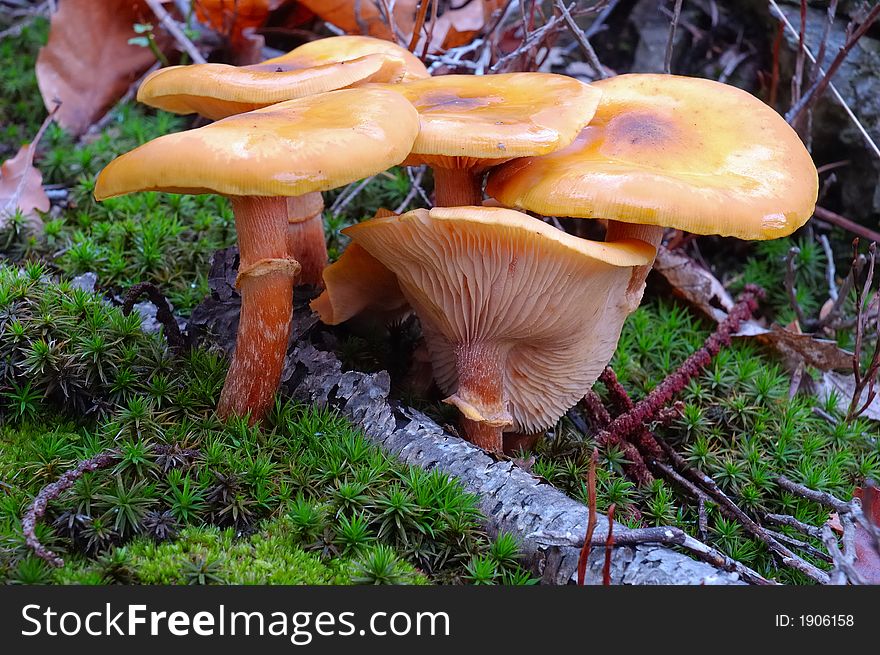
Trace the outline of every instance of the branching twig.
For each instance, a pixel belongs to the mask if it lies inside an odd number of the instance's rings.
[[[151,283],[146,282],[136,284],[130,287],[124,299],[122,310],[125,315],[130,314],[136,301],[143,295],[147,295],[148,299],[157,307],[156,319],[162,324],[166,339],[171,347],[179,350],[185,347],[185,343],[176,320],[167,299],[155,285]]]
[[[561,14],[567,26],[586,57],[587,61],[601,79],[609,77],[599,59],[589,40],[572,16],[565,4],[564,0],[554,0],[554,6]],[[679,4],[682,0],[678,0]]]
[[[752,569],[708,545],[692,537],[680,529],[675,527],[664,526],[629,530],[615,535],[615,546],[626,546],[650,543],[683,548],[696,558],[726,571],[738,573],[743,580],[752,584],[765,585],[775,585],[776,583],[762,576]]]
[[[192,42],[186,35],[174,19],[164,8],[159,0],[144,0],[159,20],[162,25],[174,39],[178,46],[188,54],[193,63],[201,64],[206,63],[206,60]]]
[[[36,496],[22,519],[22,528],[26,544],[37,556],[56,568],[64,565],[63,559],[44,546],[37,537],[35,531],[37,521],[44,516],[49,502],[56,499],[65,491],[71,488],[76,481],[86,473],[109,467],[119,459],[120,453],[116,448],[104,451],[90,458],[79,463],[76,468],[63,474],[57,481],[46,486]]]
[[[650,423],[667,404],[697,375],[708,365],[723,346],[729,344],[731,336],[738,330],[741,322],[749,319],[757,307],[758,298],[763,297],[763,291],[749,284],[737,303],[699,350],[694,353],[673,373],[664,380],[642,400],[635,404],[631,410],[616,418],[599,437],[600,443],[619,443],[625,438]]]
[[[868,13],[858,27],[854,28],[852,22],[847,29],[847,38],[830,64],[828,68],[803,96],[799,98],[797,102],[785,116],[786,120],[789,124],[794,124],[804,110],[811,105],[823,95],[833,77],[851,50],[867,32],[875,21],[880,17],[880,3],[877,3]]]
[[[834,85],[830,81],[826,84],[833,96],[842,108],[876,157],[880,158],[880,149],[859,119],[857,117]],[[779,6],[776,0],[768,0],[774,16],[780,20],[788,31],[797,37],[799,33],[793,26]],[[816,60],[809,49],[805,49],[806,56],[815,64]]]

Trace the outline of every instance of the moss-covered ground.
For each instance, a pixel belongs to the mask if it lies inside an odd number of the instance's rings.
[[[475,499],[442,475],[402,466],[371,446],[351,425],[330,413],[281,402],[261,429],[241,422],[219,423],[212,415],[227,364],[208,344],[181,355],[170,351],[160,335],[143,334],[138,316],[125,316],[108,301],[138,282],[154,282],[184,317],[206,294],[210,254],[234,242],[233,219],[225,199],[146,193],[96,203],[91,194],[96,173],[114,156],[162,133],[187,128],[189,120],[127,104],[120,106],[100,134],[77,143],[61,129],[50,125],[36,157],[45,182],[68,191],[45,218],[45,234],[31,235],[15,220],[0,240],[0,398],[0,581],[14,583],[331,583],[532,582],[518,566],[516,543],[504,534],[493,542],[480,530]],[[685,388],[683,417],[659,431],[686,459],[710,474],[749,513],[783,512],[816,526],[828,520],[827,510],[779,490],[773,480],[778,474],[846,498],[864,477],[880,477],[880,446],[876,424],[863,419],[845,423],[833,398],[823,404],[810,395],[789,396],[790,378],[772,353],[744,339],[722,352],[704,374]],[[703,342],[711,327],[683,304],[651,294],[627,322],[612,366],[634,399],[644,396]],[[789,249],[797,244],[797,292],[800,305],[813,316],[825,298],[824,254],[812,239],[798,237],[760,244],[730,277],[732,291],[751,281],[769,290],[763,311],[784,325],[794,317],[782,281]],[[45,113],[33,74],[34,56],[46,36],[46,22],[38,20],[16,37],[0,43],[0,158],[8,158],[35,133]],[[663,480],[639,489],[624,473],[626,461],[618,449],[600,451],[598,508],[616,504],[618,519],[631,526],[672,524],[699,535],[695,503]],[[118,448],[119,460],[112,468],[87,475],[50,506],[48,519],[37,526],[41,540],[65,557],[66,566],[53,570],[24,549],[20,518],[35,492],[79,461],[107,448]],[[575,420],[563,419],[551,440],[539,443],[532,470],[580,500],[586,497],[586,473],[593,442]],[[338,230],[381,207],[398,206],[410,189],[406,172],[396,169],[379,176],[340,211],[325,215],[331,256],[345,246]],[[709,504],[707,540],[725,552],[780,582],[805,582],[800,576],[776,567],[766,548]],[[359,335],[343,340],[343,358],[352,365],[380,368],[388,343]],[[97,295],[72,287],[69,281],[85,271],[97,273]],[[441,419],[453,421],[447,410],[421,402]],[[835,334],[842,346],[851,346],[851,330]]]

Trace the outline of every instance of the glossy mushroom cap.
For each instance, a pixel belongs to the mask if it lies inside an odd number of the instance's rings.
[[[314,191],[324,191],[375,174],[401,162],[408,152],[418,131],[418,116],[412,106],[395,93],[380,89],[348,89],[284,102],[259,110],[230,117],[197,129],[159,137],[115,159],[98,176],[94,197],[100,200],[132,192],[152,190],[181,193],[215,193],[231,196],[297,196]]]
[[[580,239],[516,211],[482,206],[411,211],[402,215],[370,220],[345,229],[345,233],[395,275],[401,290],[420,319],[439,386],[469,421],[529,432],[548,428],[587,392],[613,354],[624,319],[639,301],[626,291],[633,267],[644,265],[654,257],[654,248],[636,240],[604,243]]]
[[[214,120],[268,106],[275,103],[370,82],[396,82],[427,77],[428,73],[421,61],[402,47],[384,40],[359,36],[340,36],[317,40],[301,46],[286,54],[257,64],[239,67],[215,63],[168,67],[156,71],[147,77],[138,90],[137,101],[168,111],[181,114],[196,113]]]
[[[598,104],[600,93],[591,86],[567,76],[539,73],[513,73],[487,76],[455,75],[438,76],[404,85],[395,85],[393,89],[408,99],[419,112],[422,128],[406,163],[410,165],[425,164],[440,168],[475,168],[492,166],[513,158],[546,154],[568,145],[591,118]]]
[[[611,219],[627,223],[672,227],[700,234],[715,234],[750,239],[769,239],[789,235],[811,217],[818,194],[817,168],[798,136],[775,111],[745,91],[710,80],[655,74],[627,74],[594,83],[602,92],[602,98],[594,118],[569,147],[546,156],[516,160],[493,170],[486,191],[506,205],[551,216]]]

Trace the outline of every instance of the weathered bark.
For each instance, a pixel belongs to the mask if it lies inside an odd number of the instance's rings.
[[[389,404],[390,379],[386,371],[368,375],[356,371],[342,372],[340,361],[332,353],[320,351],[308,343],[299,343],[289,353],[283,377],[284,388],[301,401],[334,406],[360,426],[369,438],[407,463],[427,469],[438,468],[462,481],[466,488],[480,497],[481,508],[487,518],[487,529],[493,534],[502,531],[513,533],[521,540],[527,564],[547,584],[566,584],[575,580],[577,563],[586,530],[587,508],[548,484],[544,484],[511,462],[495,460],[472,444],[446,433],[428,417],[414,410]],[[738,575],[695,560],[664,546],[641,544],[614,548],[611,567],[611,581],[617,584],[741,584]],[[587,584],[601,583],[604,549],[594,546],[588,563]],[[593,540],[604,540],[608,521],[601,517]],[[615,523],[614,536],[621,539],[631,531]]]
[[[330,336],[316,330],[317,319],[308,306],[309,297],[299,297],[294,302],[294,329],[282,376],[282,393],[306,402],[335,407],[357,424],[372,441],[398,456],[404,462],[427,469],[438,468],[462,481],[467,490],[478,495],[490,534],[506,531],[520,539],[527,565],[548,584],[565,584],[575,582],[577,563],[586,530],[588,508],[548,484],[543,483],[510,461],[497,461],[470,443],[445,433],[441,427],[421,413],[389,401],[390,377],[385,371],[369,375],[355,371],[343,372],[341,363],[333,353],[320,350],[313,345]],[[613,584],[743,584],[738,575],[693,559],[667,546],[641,544],[616,546],[612,557],[611,578]],[[208,330],[227,352],[233,349],[238,300],[234,287],[235,248],[216,254],[209,279],[212,295],[194,311],[190,329]],[[607,519],[600,515],[588,564],[586,584],[599,584],[602,578]],[[614,524],[615,542],[622,545],[633,532],[621,524]],[[688,538],[669,529],[668,540],[674,544]],[[701,549],[698,541],[690,539],[692,548]]]

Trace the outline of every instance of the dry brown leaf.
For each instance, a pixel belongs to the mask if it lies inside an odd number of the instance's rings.
[[[148,48],[129,44],[128,40],[136,36],[132,28],[135,23],[150,22],[158,24],[152,13],[141,0],[64,0],[52,17],[48,43],[40,50],[36,66],[37,81],[46,107],[51,110],[59,100],[61,104],[56,115],[57,122],[74,135],[82,134],[111,107],[156,59]]]
[[[835,341],[816,338],[808,334],[804,334],[789,328],[773,325],[768,329],[761,326],[752,320],[743,324],[735,337],[754,337],[759,341],[776,349],[786,359],[796,364],[801,361],[808,365],[823,371],[842,370],[852,370],[852,353],[841,349]]]
[[[47,212],[50,207],[50,201],[42,186],[42,173],[32,165],[37,145],[52,118],[51,114],[44,122],[32,142],[23,146],[14,157],[0,165],[0,229],[4,228],[12,215],[19,211],[29,219],[31,229],[42,231],[42,222],[36,212]]]
[[[734,304],[733,299],[716,277],[700,266],[688,256],[662,248],[658,250],[653,269],[665,278],[672,288],[674,293],[694,306],[716,322],[722,321]]]

